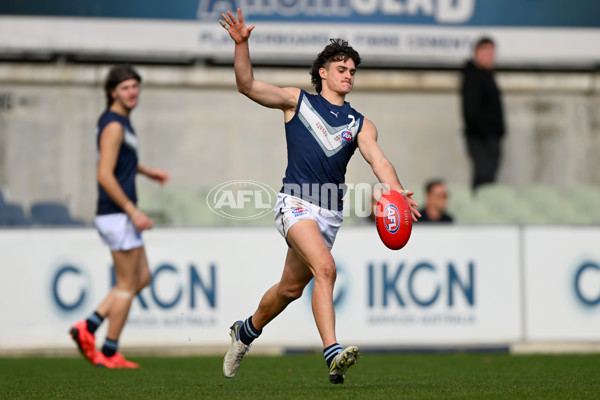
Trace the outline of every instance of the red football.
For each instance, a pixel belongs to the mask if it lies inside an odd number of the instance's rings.
[[[388,191],[383,194],[379,200],[376,207],[376,225],[378,233],[383,243],[389,248],[393,250],[398,250],[404,247],[410,238],[412,227],[412,215],[405,197],[397,191]]]

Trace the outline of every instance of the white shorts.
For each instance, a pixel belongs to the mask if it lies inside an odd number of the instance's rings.
[[[143,246],[142,235],[136,229],[128,215],[124,213],[114,213],[116,214],[99,215],[94,218],[94,224],[104,242],[114,251],[124,251],[129,250]]]
[[[315,220],[318,224],[323,239],[330,251],[334,243],[336,235],[343,222],[343,215],[342,211],[335,211],[323,208],[301,199],[297,197],[281,193],[279,192],[275,209],[275,220],[277,228],[281,235],[287,240],[287,235],[291,227],[300,220],[309,219]]]

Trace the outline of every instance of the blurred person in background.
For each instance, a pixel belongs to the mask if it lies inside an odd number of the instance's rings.
[[[141,232],[152,228],[153,221],[136,207],[137,201],[135,178],[138,173],[158,182],[162,185],[168,181],[170,174],[160,169],[146,167],[138,164],[138,139],[129,118],[132,111],[138,103],[141,79],[140,75],[129,65],[114,66],[109,72],[104,86],[107,102],[107,108],[99,118],[96,130],[98,199],[96,216],[94,223],[103,241],[109,246],[114,264],[116,283],[96,310],[85,320],[79,321],[72,326],[70,334],[78,346],[83,356],[95,365],[108,368],[138,368],[139,365],[125,359],[118,351],[118,341],[126,320],[133,297],[150,283],[151,277]],[[105,318],[109,319],[107,334],[101,353],[96,351],[94,333]]]
[[[422,215],[418,222],[439,223],[453,223],[453,218],[445,212],[448,204],[448,190],[444,181],[440,179],[436,179],[428,182],[425,187],[426,197],[425,206],[419,210]]]
[[[254,79],[248,43],[253,26],[245,26],[240,8],[236,18],[229,10],[219,22],[235,42],[234,68],[238,90],[252,100],[263,106],[283,110],[288,154],[288,164],[275,211],[276,225],[289,246],[280,281],[264,294],[254,314],[244,321],[237,321],[230,327],[231,345],[222,362],[224,375],[229,378],[234,377],[253,340],[257,339],[266,325],[275,318],[293,301],[300,297],[305,287],[314,278],[312,301],[313,314],[324,348],[323,353],[329,372],[329,381],[334,384],[343,383],[347,369],[356,362],[359,349],[355,346],[341,347],[336,338],[333,290],[336,277],[336,266],[330,251],[342,222],[342,200],[346,166],[357,147],[380,182],[405,195],[415,218],[419,215],[416,202],[410,198],[412,192],[403,190],[393,166],[386,158],[377,143],[377,131],[374,124],[352,108],[344,98],[352,90],[356,68],[360,62],[360,55],[342,39],[333,39],[316,58],[312,66],[311,80],[318,94],[310,94],[298,88],[282,88]],[[331,193],[324,200],[323,191],[332,187]]]
[[[472,188],[474,189],[482,184],[495,182],[501,158],[501,144],[505,131],[504,118],[501,93],[496,83],[493,72],[495,64],[495,43],[491,38],[483,37],[476,42],[473,54],[473,59],[468,61],[464,67],[461,92],[462,102],[462,112],[467,149],[472,162]]]

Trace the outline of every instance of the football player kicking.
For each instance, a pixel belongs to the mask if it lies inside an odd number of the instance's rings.
[[[356,363],[359,353],[357,346],[341,347],[336,338],[333,290],[336,277],[336,267],[330,251],[342,222],[342,201],[346,166],[357,147],[380,182],[406,195],[415,222],[420,215],[415,201],[410,198],[413,193],[404,190],[391,163],[387,160],[377,143],[377,131],[374,124],[350,106],[345,97],[353,87],[356,69],[361,60],[359,54],[342,39],[333,39],[316,58],[312,67],[311,80],[318,94],[310,94],[298,88],[282,88],[254,79],[248,44],[248,40],[254,27],[244,25],[242,13],[238,8],[237,19],[231,11],[221,14],[223,19],[219,21],[235,42],[234,67],[238,91],[262,106],[283,110],[288,153],[288,164],[275,209],[276,225],[289,246],[280,281],[265,293],[253,315],[243,321],[237,321],[230,327],[231,345],[224,358],[223,371],[226,377],[231,378],[235,376],[252,342],[260,336],[262,329],[292,302],[300,297],[306,285],[314,278],[312,301],[313,314],[324,348],[323,352],[329,371],[329,381],[335,384],[343,383],[347,369]]]

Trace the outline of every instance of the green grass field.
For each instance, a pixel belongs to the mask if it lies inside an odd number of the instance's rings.
[[[79,358],[0,358],[0,399],[58,399],[62,398],[125,399],[301,399],[306,400],[335,399],[600,399],[600,355],[550,355],[518,356],[503,354],[366,354],[360,358],[358,364],[349,371],[344,385],[333,385],[328,382],[324,361],[320,355],[314,354],[273,357],[248,354],[235,379],[225,379],[221,372],[221,357],[154,358],[130,357],[143,365],[140,370],[114,370],[98,369]]]

